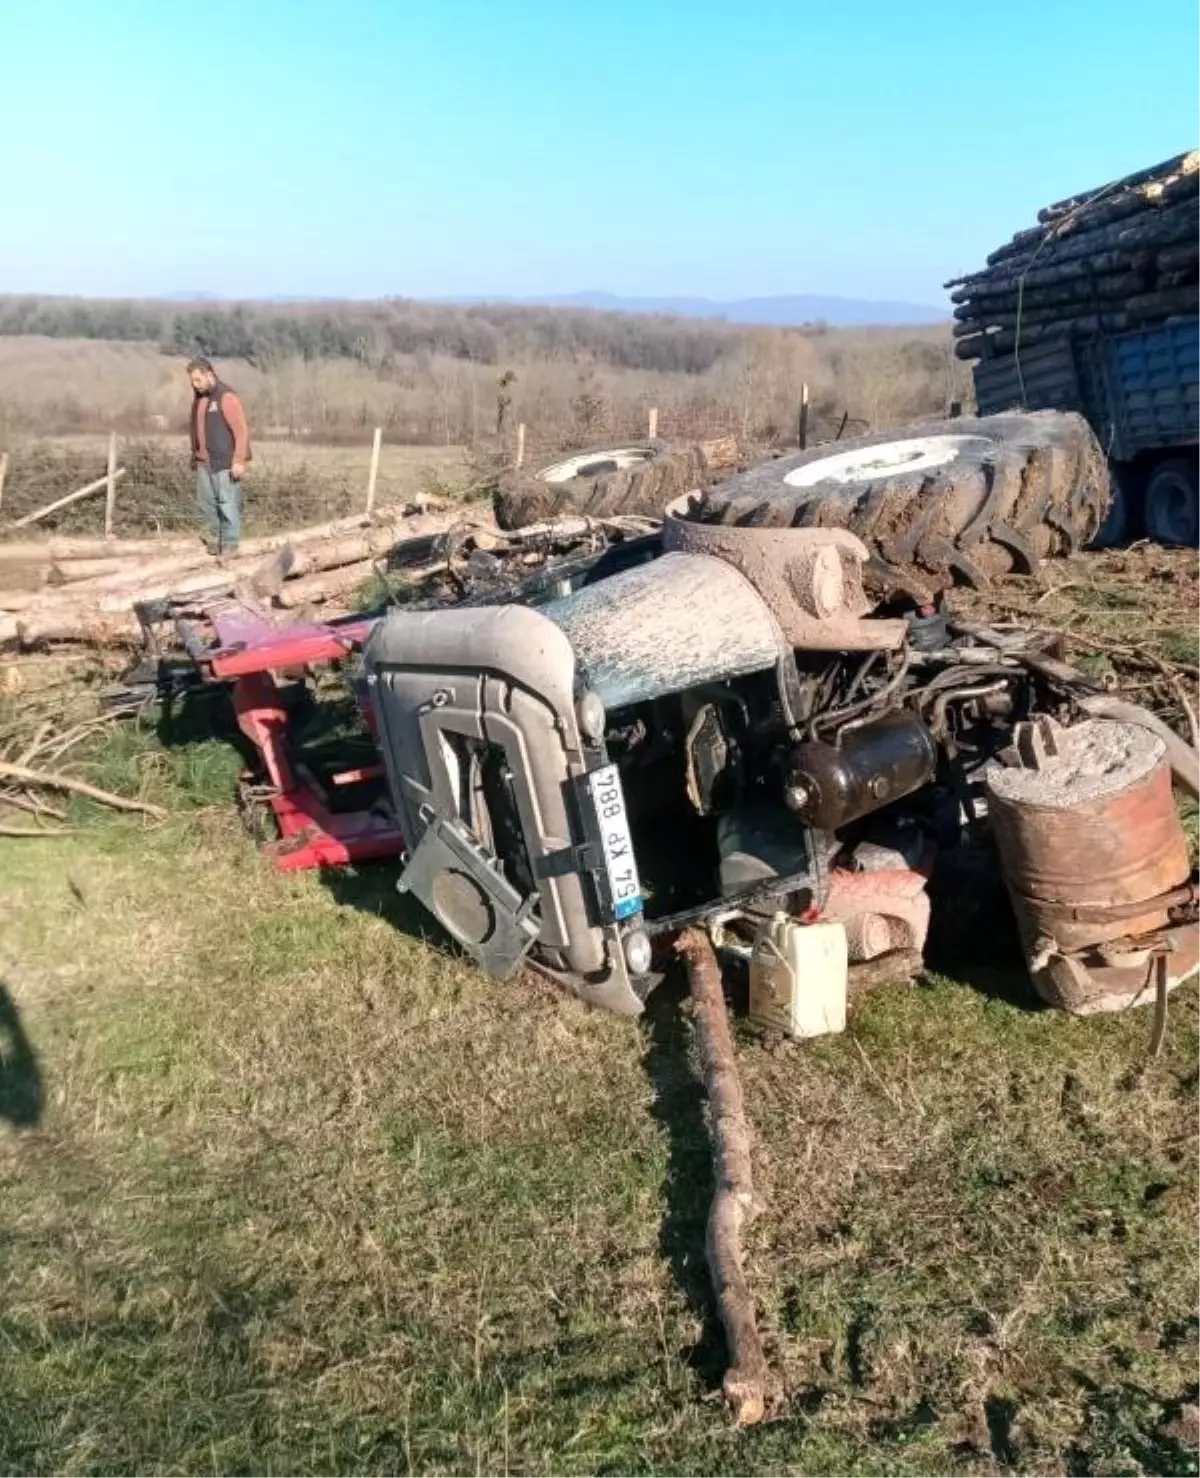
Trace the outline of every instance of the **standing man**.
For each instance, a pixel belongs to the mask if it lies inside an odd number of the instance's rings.
[[[208,529],[211,552],[220,555],[237,554],[241,530],[241,495],[240,482],[251,454],[247,419],[239,397],[218,379],[211,361],[201,356],[188,361],[187,370],[194,395],[190,424],[192,463],[197,475],[197,499],[201,515]]]

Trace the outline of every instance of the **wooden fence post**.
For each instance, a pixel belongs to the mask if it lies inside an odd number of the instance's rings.
[[[375,499],[377,480],[381,450],[382,427],[376,427],[374,431],[365,509],[368,514],[372,512]]]
[[[805,450],[807,446],[809,415],[809,387],[807,382],[802,382],[801,391],[801,398],[798,421],[798,442],[800,450]]]
[[[104,525],[104,537],[112,537],[116,495],[117,447],[117,436],[114,430],[109,436],[106,476],[106,495]]]
[[[3,493],[9,458],[9,454],[6,452],[0,454],[0,505],[2,505]]]
[[[525,448],[526,428],[525,423],[519,423],[517,429],[517,443],[515,461],[515,469],[519,470],[523,464],[525,453]]]
[[[658,433],[658,407],[651,407],[649,411],[648,424],[648,440],[656,440]]]

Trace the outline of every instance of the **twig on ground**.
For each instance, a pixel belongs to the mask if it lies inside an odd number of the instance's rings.
[[[3,791],[0,795],[0,802],[31,814],[40,816],[45,815],[57,820],[66,820],[66,813],[59,808],[51,806],[32,794],[17,794]]]
[[[27,765],[37,753],[42,742],[52,727],[52,720],[48,719],[42,722],[37,729],[32,740],[17,757],[16,764]]]
[[[1193,749],[1200,747],[1200,728],[1197,723],[1197,718],[1182,681],[1175,669],[1185,664],[1169,663],[1145,646],[1139,645],[1138,649],[1155,668],[1161,672],[1170,686],[1187,724],[1191,743]]]
[[[7,778],[18,781],[27,786],[39,786],[66,791],[80,795],[119,810],[143,813],[157,820],[165,820],[168,813],[164,808],[150,803],[116,795],[70,776],[52,772],[41,771],[0,760],[0,778]]]
[[[1050,598],[1068,589],[1079,588],[1081,582],[1068,580],[1059,585],[1051,587],[1042,592],[1034,601],[1034,605],[1040,605]]]

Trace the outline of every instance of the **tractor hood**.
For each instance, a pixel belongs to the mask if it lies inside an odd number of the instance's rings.
[[[610,711],[695,687],[773,668],[786,648],[777,621],[750,582],[727,562],[704,554],[669,553],[660,558],[608,578],[539,607],[539,611],[566,634],[580,673]]]

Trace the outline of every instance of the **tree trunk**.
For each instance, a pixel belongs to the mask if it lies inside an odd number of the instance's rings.
[[[722,1387],[737,1425],[748,1425],[761,1421],[775,1392],[757,1328],[753,1301],[745,1278],[741,1228],[755,1213],[750,1154],[750,1139],[716,956],[705,932],[692,928],[683,934],[677,946],[686,963],[702,1056],[716,1184],[708,1221],[706,1241],[707,1258],[730,1361]]]

